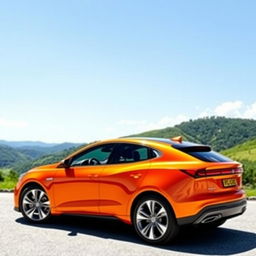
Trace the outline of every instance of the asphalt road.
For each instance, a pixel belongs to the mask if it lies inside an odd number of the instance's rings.
[[[228,221],[222,227],[212,231],[201,231],[187,228],[182,230],[176,241],[172,244],[166,246],[156,247],[145,244],[138,238],[130,226],[114,220],[105,220],[93,218],[75,217],[64,216],[60,217],[55,217],[50,224],[38,225],[32,225],[25,222],[21,215],[13,210],[13,194],[9,193],[0,193],[0,227],[1,231],[0,242],[0,255],[22,256],[23,255],[56,255],[60,256],[65,255],[101,255],[105,256],[112,255],[116,256],[129,255],[152,255],[156,256],[173,255],[230,255],[235,254],[256,256],[256,201],[249,201],[247,210],[244,215],[238,217]]]

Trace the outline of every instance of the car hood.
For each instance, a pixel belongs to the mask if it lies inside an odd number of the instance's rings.
[[[30,170],[29,171],[29,172],[40,171],[48,171],[55,168],[59,165],[59,163],[55,163],[53,164],[45,165],[36,167]]]

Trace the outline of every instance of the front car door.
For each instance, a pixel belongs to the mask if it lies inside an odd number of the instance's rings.
[[[103,144],[103,145],[92,147],[74,156],[70,160],[70,168],[59,168],[56,172],[54,179],[53,186],[54,199],[56,208],[55,209],[56,211],[72,213],[86,213],[97,214],[99,211],[99,185],[98,178],[101,171],[102,171],[110,156],[114,147],[114,144]]]

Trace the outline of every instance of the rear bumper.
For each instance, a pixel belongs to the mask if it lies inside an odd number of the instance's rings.
[[[203,208],[200,212],[195,215],[187,217],[179,218],[177,220],[178,225],[197,224],[214,222],[220,219],[226,219],[234,217],[243,214],[246,209],[246,203],[247,205],[246,199],[242,199],[242,200],[235,201],[226,203],[213,205]]]

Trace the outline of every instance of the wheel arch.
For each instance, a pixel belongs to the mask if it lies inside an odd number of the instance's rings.
[[[32,186],[40,188],[44,190],[45,192],[46,190],[46,189],[43,185],[38,182],[31,180],[29,181],[23,185],[21,189],[20,190],[18,199],[19,205],[18,204],[19,208],[19,212],[20,211],[21,197],[23,192],[28,188]]]
[[[132,223],[133,221],[133,217],[132,219],[134,209],[135,209],[137,202],[142,198],[146,196],[151,196],[153,195],[158,197],[165,201],[168,205],[169,206],[172,213],[176,220],[176,217],[175,212],[171,203],[170,202],[164,195],[157,191],[153,190],[145,190],[136,195],[136,196],[132,201],[129,212],[130,218]]]

